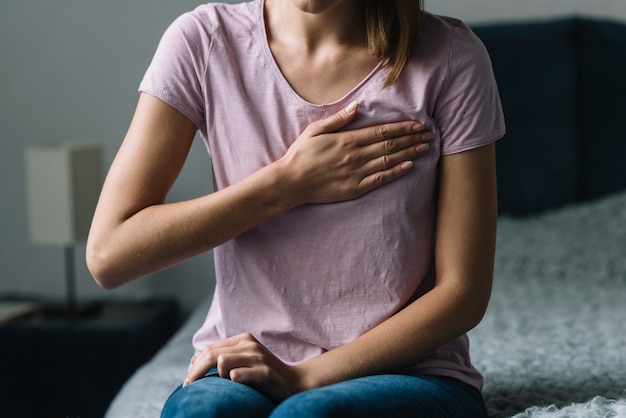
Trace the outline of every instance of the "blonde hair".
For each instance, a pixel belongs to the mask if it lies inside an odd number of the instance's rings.
[[[368,47],[374,56],[380,60],[386,60],[390,71],[385,87],[390,86],[398,79],[417,43],[420,30],[423,7],[423,0],[362,0],[362,11],[367,37]]]

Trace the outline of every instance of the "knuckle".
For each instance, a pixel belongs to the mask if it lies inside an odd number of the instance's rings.
[[[312,122],[308,125],[307,125],[302,134],[303,135],[312,137],[321,134],[324,130],[324,125],[323,121],[319,120],[317,121]]]
[[[348,153],[343,156],[343,165],[350,166],[354,165],[356,163],[358,159],[354,154]]]
[[[253,337],[251,333],[247,332],[246,332],[241,335],[241,340],[245,342],[256,341],[254,337]]]
[[[390,139],[383,142],[383,147],[385,151],[390,152],[396,149],[396,141]]]
[[[378,138],[382,139],[386,139],[389,135],[389,128],[387,125],[383,125],[379,127],[378,126],[377,132]]]
[[[333,119],[337,122],[341,122],[345,121],[345,117],[344,112],[338,112],[334,114],[330,117]]]
[[[384,169],[385,168],[389,167],[392,163],[391,157],[388,155],[383,155],[380,157],[381,165]]]
[[[242,379],[241,374],[238,370],[239,369],[233,369],[228,372],[228,376],[231,381],[236,382],[241,382]]]
[[[357,140],[353,137],[350,135],[343,135],[342,138],[343,147],[346,148],[353,148],[357,146],[358,146]]]
[[[215,353],[210,352],[206,354],[205,359],[206,357],[206,362],[211,363],[217,363],[220,356],[215,354]]]
[[[384,184],[384,175],[381,173],[375,173],[373,177],[373,183],[375,186],[379,186],[383,184]]]
[[[241,344],[241,345],[244,350],[251,351],[255,351],[258,345],[256,342],[252,341],[246,341]]]

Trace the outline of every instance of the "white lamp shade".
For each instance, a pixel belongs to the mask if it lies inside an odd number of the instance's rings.
[[[70,245],[86,239],[101,187],[101,154],[99,146],[91,144],[67,143],[31,146],[27,147],[25,154],[26,182],[30,239],[34,244],[57,245]]]

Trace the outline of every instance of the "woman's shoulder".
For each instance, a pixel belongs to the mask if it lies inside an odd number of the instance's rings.
[[[483,67],[490,65],[488,54],[485,47],[480,39],[465,22],[459,19],[451,17],[436,15],[424,11],[419,41],[418,41],[416,52],[413,56],[413,61],[422,64],[427,63],[428,67],[438,70],[443,66],[451,70],[455,68],[460,71],[475,66]]]
[[[438,25],[443,28],[447,28],[447,30],[451,30],[457,27],[468,27],[461,19],[449,16],[439,15],[424,11],[423,14],[423,19],[425,24]]]
[[[257,1],[238,3],[233,4],[227,3],[210,3],[199,5],[194,9],[179,16],[170,26],[169,30],[181,32],[188,36],[194,37],[209,38],[215,36],[217,32],[221,34],[239,32],[255,28],[258,23],[259,6]]]
[[[456,41],[466,41],[480,46],[481,42],[466,23],[460,19],[448,16],[436,15],[425,11],[423,14],[421,36],[422,43],[435,44],[440,47]]]

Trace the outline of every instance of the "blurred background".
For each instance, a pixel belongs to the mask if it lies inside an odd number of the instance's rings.
[[[65,297],[65,267],[62,247],[36,245],[29,241],[24,154],[26,147],[63,141],[97,143],[102,146],[103,176],[110,164],[130,122],[137,98],[137,87],[149,63],[162,33],[174,18],[199,4],[197,0],[135,0],[131,1],[59,0],[0,0],[0,295],[29,295],[61,299]],[[473,25],[492,22],[581,15],[626,21],[626,2],[622,0],[466,0],[428,0],[425,7],[431,12],[458,17]],[[102,291],[90,277],[84,262],[84,242],[76,245],[75,267],[79,300],[102,299],[141,299],[154,296],[174,296],[186,312],[211,293],[213,286],[213,266],[210,254],[203,255],[171,269],[113,291]],[[210,162],[202,143],[198,137],[185,168],[169,197],[172,201],[190,198],[210,192],[212,184]]]

